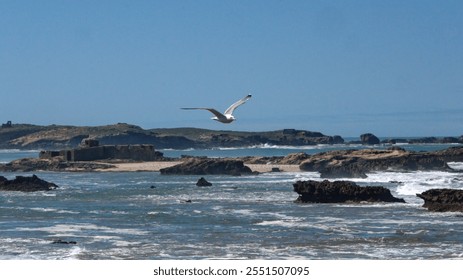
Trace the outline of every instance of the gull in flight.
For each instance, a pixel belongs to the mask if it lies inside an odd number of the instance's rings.
[[[216,116],[211,119],[224,123],[230,123],[234,121],[235,117],[232,115],[235,109],[239,106],[243,104],[252,97],[250,94],[231,105],[223,114],[216,110],[217,109],[209,108],[182,108],[180,109],[187,110],[207,110],[211,112],[211,113],[215,115]]]

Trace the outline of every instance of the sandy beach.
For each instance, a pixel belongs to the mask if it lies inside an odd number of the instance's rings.
[[[111,163],[116,167],[105,169],[98,170],[96,171],[117,172],[130,172],[153,171],[159,171],[160,169],[170,167],[181,163],[181,161],[155,161],[151,162],[147,162],[125,163]],[[300,170],[298,165],[271,164],[244,164],[247,166],[253,171],[261,173],[272,172],[272,168],[277,168],[282,172],[299,172]]]

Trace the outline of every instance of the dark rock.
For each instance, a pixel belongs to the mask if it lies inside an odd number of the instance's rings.
[[[374,135],[370,133],[368,133],[360,135],[360,139],[363,144],[370,145],[376,145],[380,143],[380,142],[379,138]]]
[[[317,171],[321,173],[323,177],[331,178],[342,177],[364,177],[366,173],[377,171],[425,171],[429,170],[448,171],[455,171],[447,165],[447,162],[457,161],[463,161],[463,147],[453,147],[445,150],[433,152],[412,152],[397,148],[385,150],[374,149],[354,150],[340,150],[321,153],[310,156],[299,165],[300,169],[304,171]]]
[[[271,170],[271,172],[278,172],[276,173],[281,172],[280,168],[276,167],[275,167],[274,166]]]
[[[107,169],[115,166],[110,164],[105,163],[91,162],[72,162],[64,161],[58,158],[47,159],[29,158],[24,158],[22,159],[18,159],[6,164],[0,164],[0,171],[15,172],[21,172],[44,171],[83,171],[87,172],[96,170],[97,169]]]
[[[331,144],[343,144],[345,142],[343,138],[341,136],[337,135],[333,136],[332,139]]]
[[[328,166],[320,170],[320,177],[323,178],[367,178],[366,172],[362,167],[357,164],[346,164],[337,166],[336,165]]]
[[[355,203],[364,202],[396,202],[405,203],[404,199],[397,198],[392,195],[389,189],[379,186],[369,186],[363,187],[359,186],[353,182],[347,181],[335,181],[331,182],[327,180],[321,182],[310,180],[308,181],[298,181],[293,185],[294,191],[300,194],[296,202],[309,203],[336,203],[357,202]]]
[[[447,189],[431,189],[419,194],[415,194],[420,198],[424,200],[423,207],[427,208],[429,211],[440,212],[463,212],[463,190]]]
[[[240,160],[228,159],[216,159],[193,158],[185,160],[183,163],[170,167],[166,168],[160,170],[161,174],[166,175],[233,175],[252,174],[252,170],[248,167],[244,165],[244,162]]]
[[[204,187],[211,186],[213,185],[209,182],[203,177],[202,177],[197,181],[196,186],[200,187]]]
[[[46,181],[39,178],[35,175],[30,177],[18,176],[13,180],[6,180],[6,178],[0,176],[0,190],[7,191],[20,191],[24,192],[45,191],[49,191],[58,188],[57,185]]]
[[[64,241],[60,239],[56,239],[58,240],[54,240],[51,244],[58,244],[71,245],[75,245],[78,243],[75,241]]]

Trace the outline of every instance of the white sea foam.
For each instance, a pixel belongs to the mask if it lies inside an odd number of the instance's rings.
[[[256,225],[265,226],[276,226],[292,228],[293,227],[298,227],[302,226],[298,223],[292,221],[278,220],[273,220],[271,221],[263,221],[256,224]]]
[[[369,173],[367,178],[363,179],[356,179],[355,181],[364,183],[381,185],[394,183],[393,184],[397,185],[396,191],[399,195],[414,196],[417,194],[433,188],[446,188],[463,189],[463,179],[460,174],[438,171],[419,171],[415,172],[379,172]]]
[[[70,250],[67,258],[71,260],[78,259],[80,258],[78,256],[82,254],[85,250],[82,248],[78,246],[73,246]]]
[[[46,208],[34,207],[29,209],[40,212],[54,212],[64,214],[78,214],[81,212],[66,210],[64,210],[52,208]]]
[[[238,209],[236,210],[232,210],[232,213],[242,216],[246,216],[251,217],[259,216],[260,214],[250,209]]]
[[[72,236],[70,235],[75,234],[73,236],[85,235],[89,232],[108,233],[112,234],[135,235],[145,235],[149,233],[142,230],[137,229],[125,228],[113,228],[104,226],[100,226],[93,224],[59,224],[51,226],[47,227],[27,228],[20,227],[15,230],[22,231],[42,231],[50,233],[50,234]],[[75,233],[80,233],[76,235]]]
[[[0,153],[6,154],[21,153],[38,153],[41,151],[39,150],[28,150],[12,149],[0,149]]]
[[[463,170],[463,162],[448,162],[447,164],[452,168],[456,170]]]

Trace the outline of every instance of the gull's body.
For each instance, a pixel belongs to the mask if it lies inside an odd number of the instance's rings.
[[[211,112],[211,113],[215,115],[212,119],[223,123],[230,123],[232,122],[236,119],[233,115],[234,110],[239,106],[243,104],[252,97],[251,95],[247,95],[247,96],[241,99],[230,106],[223,114],[216,110],[217,109],[209,108],[182,108],[180,109],[189,110],[207,110]]]

